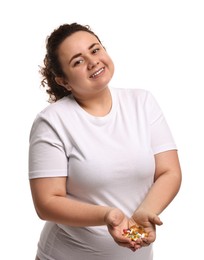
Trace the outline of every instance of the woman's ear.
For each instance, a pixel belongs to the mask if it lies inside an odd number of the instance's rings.
[[[71,91],[71,87],[69,85],[68,81],[66,80],[62,77],[55,77],[55,80],[57,84],[63,87],[69,91]]]

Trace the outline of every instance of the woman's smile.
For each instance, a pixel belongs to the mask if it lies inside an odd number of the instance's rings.
[[[100,74],[103,74],[105,70],[105,67],[103,67],[101,68],[95,72],[89,77],[92,78],[96,78],[100,76],[102,75]]]

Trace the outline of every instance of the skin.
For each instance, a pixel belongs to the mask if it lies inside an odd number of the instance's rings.
[[[155,155],[156,168],[155,175],[155,181],[144,200],[138,208],[133,213],[131,217],[127,217],[120,209],[89,204],[71,200],[66,193],[66,186],[67,178],[63,177],[49,178],[39,178],[30,180],[31,190],[35,207],[38,214],[41,219],[72,226],[89,226],[106,225],[110,234],[116,243],[120,246],[126,247],[133,251],[150,244],[154,242],[156,238],[156,225],[163,225],[158,215],[166,208],[176,195],[179,190],[181,182],[181,171],[178,157],[176,149],[171,151],[163,152]],[[96,116],[104,116],[111,110],[112,102],[110,92],[108,85],[114,73],[114,64],[104,48],[98,41],[95,36],[86,32],[81,31],[73,34],[64,40],[61,44],[58,51],[59,59],[63,70],[66,76],[64,78],[60,77],[56,77],[56,82],[63,87],[71,91],[79,105],[89,113]],[[135,242],[123,236],[123,230],[135,224],[142,225],[148,234],[148,238],[139,239]]]
[[[97,116],[103,116],[109,112],[112,104],[111,96],[109,91],[108,84],[112,77],[114,72],[114,64],[104,48],[99,42],[93,34],[81,31],[75,33],[69,37],[66,38],[60,46],[58,52],[60,61],[63,71],[66,76],[66,78],[56,77],[56,82],[60,85],[71,91],[78,103],[88,112]]]

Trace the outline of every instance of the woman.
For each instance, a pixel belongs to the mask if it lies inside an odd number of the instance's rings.
[[[68,260],[94,259],[119,260],[153,260],[152,244],[156,238],[156,225],[162,225],[159,215],[171,202],[179,190],[181,182],[181,173],[176,146],[164,117],[157,103],[151,94],[147,91],[139,89],[125,89],[109,88],[109,83],[114,73],[114,64],[98,37],[93,33],[89,27],[74,23],[62,25],[52,32],[47,42],[47,51],[41,71],[43,76],[42,85],[47,88],[51,104],[37,115],[32,127],[30,137],[29,162],[29,174],[31,190],[36,211],[40,218],[46,221],[38,245],[37,259]],[[146,236],[134,240],[124,235],[124,231],[134,225],[143,226]]]

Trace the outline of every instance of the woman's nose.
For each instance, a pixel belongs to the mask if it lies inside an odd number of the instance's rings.
[[[95,60],[89,60],[88,65],[88,69],[90,70],[94,68],[95,66],[99,64],[99,62]]]

